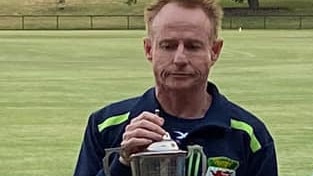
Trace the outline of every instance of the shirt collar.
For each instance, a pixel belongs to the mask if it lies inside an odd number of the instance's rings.
[[[212,103],[205,115],[206,120],[207,119],[206,123],[203,124],[203,126],[209,126],[225,128],[230,128],[230,115],[229,108],[227,108],[228,105],[227,100],[224,96],[219,93],[218,89],[213,83],[209,82],[208,81],[207,88],[207,92],[212,95]],[[154,113],[155,109],[161,109],[159,104],[155,96],[155,88],[150,88],[141,96],[136,104],[130,113],[130,118],[136,117],[137,116],[144,111],[146,111]]]
[[[205,115],[205,118],[208,119],[206,125],[213,126],[215,126],[225,128],[230,128],[230,111],[228,107],[228,101],[223,95],[219,93],[218,88],[213,83],[209,82],[208,81],[207,88],[207,92],[212,95],[212,103]]]

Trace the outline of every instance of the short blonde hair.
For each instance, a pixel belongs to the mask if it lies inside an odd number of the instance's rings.
[[[145,20],[146,28],[149,36],[151,33],[151,25],[154,18],[163,7],[164,6],[169,3],[175,2],[184,7],[189,8],[197,8],[199,7],[203,9],[203,10],[207,15],[213,25],[212,28],[212,38],[215,39],[218,37],[218,31],[219,31],[221,27],[221,23],[223,15],[223,11],[221,7],[218,3],[217,0],[155,0],[152,4],[145,9]]]

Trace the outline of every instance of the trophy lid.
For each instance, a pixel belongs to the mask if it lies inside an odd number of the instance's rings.
[[[163,140],[156,142],[155,142],[151,144],[147,147],[146,151],[137,153],[132,155],[131,157],[141,156],[162,155],[175,155],[184,154],[184,155],[188,152],[179,149],[177,143],[173,140],[171,138],[168,132],[163,136]]]
[[[155,142],[151,144],[147,147],[147,151],[168,151],[179,150],[177,143],[173,140],[171,138],[169,134],[170,133],[167,133],[163,136],[163,140],[161,141]]]

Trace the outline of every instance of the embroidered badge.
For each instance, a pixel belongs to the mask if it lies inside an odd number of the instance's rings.
[[[226,157],[214,157],[208,159],[208,167],[207,171],[206,176],[235,176],[236,174],[236,170],[239,166],[239,162]]]

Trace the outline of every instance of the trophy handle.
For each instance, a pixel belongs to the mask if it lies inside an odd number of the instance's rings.
[[[201,176],[205,176],[207,169],[207,158],[203,150],[203,147],[199,145],[190,145],[192,146],[187,146],[188,152],[187,158],[189,158],[191,155],[196,154],[200,154],[201,156],[201,162],[202,166],[201,167],[202,171]],[[190,176],[188,175],[192,173],[190,173],[187,175]]]
[[[110,172],[109,163],[109,156],[110,158],[111,154],[116,153],[120,153],[121,149],[120,147],[115,147],[117,148],[111,148],[105,149],[105,157],[103,159],[103,165],[105,176],[111,176]]]

